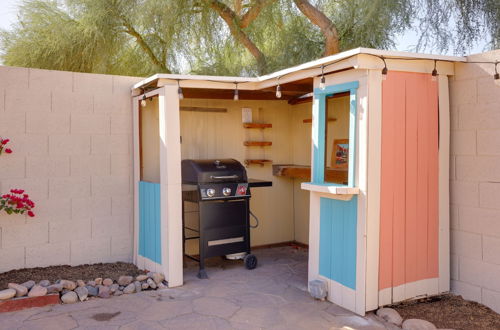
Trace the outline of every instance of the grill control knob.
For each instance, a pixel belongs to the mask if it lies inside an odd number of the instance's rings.
[[[208,197],[213,197],[215,194],[215,189],[210,188],[206,190],[206,193]]]
[[[231,193],[231,188],[225,187],[222,191],[224,196],[229,196]]]

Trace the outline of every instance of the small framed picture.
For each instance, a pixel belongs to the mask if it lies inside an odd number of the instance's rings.
[[[335,139],[334,142],[332,156],[332,167],[335,168],[348,168],[349,152],[349,140],[347,139]]]

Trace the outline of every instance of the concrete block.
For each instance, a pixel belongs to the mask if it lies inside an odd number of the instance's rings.
[[[102,262],[107,262],[111,260],[111,246],[110,237],[104,237],[100,238],[96,238],[83,240],[76,240],[71,242],[71,250],[70,265],[76,266],[74,265],[88,264]]]
[[[482,303],[487,306],[493,310],[497,313],[500,313],[500,292],[486,289],[482,288]]]
[[[73,134],[71,135],[53,135],[49,136],[49,154],[54,155],[86,155],[90,154],[90,135],[79,135]]]
[[[132,215],[121,215],[119,216],[93,217],[92,221],[92,238],[106,237],[115,236],[127,236],[131,234],[131,228],[132,220],[131,222]]]
[[[483,239],[483,260],[487,262],[496,264],[500,264],[500,237],[497,237],[487,236],[486,235],[482,237]]]
[[[450,165],[449,174],[449,179],[452,180],[452,181],[457,179],[456,176],[456,156],[450,155],[450,160],[449,167]]]
[[[93,113],[93,94],[86,92],[74,92],[60,91],[56,90],[52,92],[52,111],[58,113]]]
[[[132,134],[115,134],[111,135],[92,135],[92,154],[104,154],[123,155],[127,155],[132,154],[131,150],[132,140]]]
[[[111,117],[111,133],[114,134],[131,134],[132,132],[132,113],[131,113],[124,115],[116,114],[112,114]]]
[[[495,103],[500,104],[500,85],[497,85],[493,79],[491,75],[485,77],[477,79],[478,103]]]
[[[478,104],[472,104],[464,105],[460,106],[459,113],[459,129],[500,129],[500,114],[498,110],[499,106],[499,103],[480,103]]]
[[[456,156],[456,174],[457,180],[468,181],[500,181],[500,156]]]
[[[482,268],[482,272],[481,276],[482,280],[482,287],[485,288],[500,292],[500,265],[487,263],[484,263],[484,267]]]
[[[35,201],[36,205],[34,212],[37,214],[34,220],[55,221],[62,221],[67,222],[71,221],[71,198],[57,198],[55,199],[41,199]]]
[[[102,176],[110,175],[110,155],[72,155],[71,158],[71,176],[89,176],[93,175]]]
[[[30,112],[26,112],[26,132],[29,134],[64,134],[70,132],[70,115],[65,113],[58,113]]]
[[[26,248],[26,267],[45,267],[55,265],[64,265],[69,264],[70,260],[70,242],[61,242],[57,243],[44,244],[36,246]]]
[[[486,271],[486,263],[480,260],[463,257],[459,257],[459,280],[462,282],[468,283],[472,285],[479,286],[483,285],[484,275],[483,273]]]
[[[92,176],[92,196],[111,196],[128,195],[130,192],[130,176]]]
[[[16,133],[17,134],[9,134],[8,136],[10,139],[9,146],[13,151],[17,155],[40,155],[46,156],[48,152],[48,136],[43,134],[32,134],[28,135]],[[0,123],[1,126],[1,120]]]
[[[450,228],[453,229],[459,229],[459,211],[458,206],[454,205],[450,205]]]
[[[132,215],[133,213],[133,195],[124,195],[122,196],[113,196],[112,199],[112,215],[116,216],[121,215]]]
[[[71,118],[71,134],[109,134],[110,130],[110,121],[109,116],[105,115],[87,114],[72,113]]]
[[[131,260],[133,255],[133,237],[130,233],[129,235],[117,236],[113,235],[111,239],[111,255],[114,257],[118,257],[122,261]]]
[[[25,178],[25,157],[21,155],[13,154],[7,155],[9,154],[4,154],[1,156],[2,158],[0,161],[0,179],[9,178],[11,179],[16,178]]]
[[[74,91],[79,92],[88,92],[96,94],[112,94],[112,80],[113,76],[109,75],[98,74],[78,73],[74,73]]]
[[[72,218],[78,218],[96,217],[111,216],[111,197],[105,196],[98,196],[100,197],[94,197],[74,198],[71,200]]]
[[[454,155],[476,155],[476,130],[459,130],[457,131],[451,131],[451,147],[450,152]]]
[[[66,177],[64,178],[53,178],[49,179],[49,195],[51,199],[60,198],[89,197],[91,189],[90,184],[90,177]]]
[[[481,64],[459,63],[455,63],[455,73],[454,78],[455,80],[474,79],[481,78],[486,75],[488,71],[492,71],[492,64]],[[481,59],[480,61],[485,61],[487,60]],[[474,61],[473,58],[469,60]],[[490,76],[494,75],[492,72]]]
[[[461,207],[459,211],[459,225],[460,229],[465,231],[495,236],[500,238],[500,210],[480,208],[466,207]]]
[[[29,69],[29,88],[39,90],[55,90],[60,91],[71,92],[73,87],[73,73],[64,71],[51,70]]]
[[[114,111],[113,107],[114,99],[112,94],[105,94],[99,93],[94,96],[94,113],[99,115],[108,114],[112,113]]]
[[[36,203],[37,200],[48,199],[48,178],[21,178],[17,179],[13,178],[5,179],[0,180],[0,191],[8,191],[11,189],[24,189],[27,194],[29,194],[30,198]]]
[[[143,80],[144,79],[143,77],[121,76],[113,76],[113,94],[116,95],[122,96],[124,95],[128,95],[130,99],[131,97],[132,87],[137,83]]]
[[[25,247],[14,247],[12,248],[4,248],[0,249],[0,260],[3,262],[0,262],[0,272],[5,272],[14,269],[25,268]]]
[[[5,111],[5,90],[0,88],[0,113]]]
[[[499,197],[500,195],[500,182],[489,182],[487,183],[480,183],[479,187],[480,193],[480,206],[483,207],[496,209],[500,209]]]
[[[26,131],[26,115],[24,111],[14,112],[10,112],[0,111],[0,131],[3,137],[7,137],[8,134],[24,134]],[[9,146],[13,146],[10,143]]]
[[[452,96],[451,102],[454,106],[458,106],[464,104],[472,104],[477,102],[477,88],[475,79],[468,79],[470,80],[450,81],[450,93]]]
[[[481,300],[481,287],[469,284],[464,282],[452,280],[451,283],[451,291],[456,294],[461,295],[464,299],[469,300],[477,301],[480,302]]]
[[[23,89],[17,89],[7,88],[5,96],[5,111],[8,112],[37,112],[51,112],[51,93],[45,90],[36,90],[31,89],[27,91]]]
[[[451,230],[450,234],[451,238],[451,253],[455,254],[459,256],[464,256],[473,258],[478,259],[482,259],[482,236],[479,234],[464,232],[463,231]]]
[[[477,133],[477,153],[480,155],[500,155],[500,129],[498,130],[479,130]],[[500,103],[497,108],[500,109]]]
[[[83,240],[91,238],[91,219],[72,219],[69,221],[63,221],[49,222],[49,243],[68,242],[75,240]]]
[[[3,89],[7,88],[14,89],[24,90],[28,88],[29,84],[29,69],[25,68],[18,67],[0,66],[0,77],[3,79],[0,79],[0,88]]]
[[[111,174],[115,176],[129,176],[133,175],[132,156],[131,154],[122,154],[120,155],[112,155],[111,158]]]
[[[450,203],[465,206],[479,206],[479,184],[475,182],[457,181],[450,181]]]
[[[2,229],[2,248],[23,247],[37,245],[48,242],[48,223],[44,221],[40,221],[30,221],[26,223],[20,223],[15,225],[3,226]]]
[[[47,178],[56,177],[65,177],[70,175],[70,156],[62,156],[54,155],[49,157],[48,155],[46,156],[28,156],[26,159],[26,177],[43,177]]]
[[[459,278],[459,259],[457,255],[453,254],[451,254],[450,257],[450,276],[452,280],[458,280]]]

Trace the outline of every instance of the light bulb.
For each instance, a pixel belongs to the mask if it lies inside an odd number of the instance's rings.
[[[325,90],[326,86],[326,80],[324,76],[322,76],[320,82],[319,87],[321,90]]]
[[[432,72],[431,80],[435,82],[436,80],[437,82],[438,72],[437,74],[437,69],[434,68],[434,70]]]
[[[238,101],[239,99],[239,93],[238,89],[235,89],[234,91],[234,95],[233,99],[234,101]]]
[[[183,91],[181,87],[179,85],[178,90],[178,96],[180,100],[184,99]]]
[[[279,85],[277,85],[276,90],[276,98],[280,98],[282,97],[281,86]]]
[[[384,67],[382,70],[382,80],[386,81],[385,80],[387,79],[387,75],[388,71],[387,67]]]
[[[146,98],[145,94],[143,94],[143,97],[141,101],[141,106],[144,107],[147,105]]]

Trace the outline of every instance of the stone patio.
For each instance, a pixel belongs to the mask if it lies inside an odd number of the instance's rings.
[[[387,329],[374,316],[360,317],[331,303],[314,300],[306,291],[307,279],[307,250],[287,247],[254,250],[254,254],[258,256],[259,266],[251,271],[245,269],[242,262],[224,261],[218,258],[209,261],[207,269],[210,278],[206,280],[196,279],[197,265],[190,261],[185,271],[185,283],[183,287],[158,291],[149,291],[105,299],[93,299],[82,303],[36,308],[17,312],[0,314],[0,329],[191,329]]]

